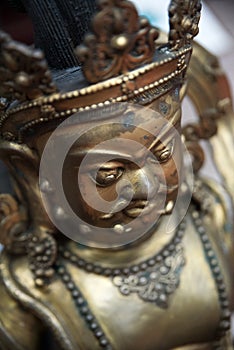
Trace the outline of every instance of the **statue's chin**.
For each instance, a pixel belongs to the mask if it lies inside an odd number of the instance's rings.
[[[152,233],[156,231],[160,221],[161,213],[156,213],[152,210],[146,208],[146,213],[143,214],[144,208],[140,213],[139,209],[131,209],[131,212],[128,213],[131,214],[131,218],[130,222],[126,223],[117,220],[113,220],[110,227],[100,227],[88,224],[84,222],[78,226],[80,228],[72,229],[71,227],[69,234],[64,234],[70,239],[76,242],[89,247],[108,249],[125,247],[126,245],[133,244],[142,239],[143,239]]]

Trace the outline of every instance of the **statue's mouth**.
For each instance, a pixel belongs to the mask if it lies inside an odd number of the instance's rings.
[[[158,194],[170,194],[179,189],[177,188],[179,187],[178,184],[171,186],[167,186],[162,184],[161,183],[158,191]]]
[[[132,201],[129,205],[128,207],[123,210],[124,214],[131,218],[135,218],[139,216],[140,215],[145,215],[149,214],[152,210],[157,210],[157,204],[155,200],[151,201],[142,200],[138,200],[136,201]]]
[[[165,212],[164,206],[162,209],[162,204],[166,205],[165,204],[161,196],[155,196],[157,197],[149,200],[135,200],[131,201],[129,205],[123,210],[123,213],[127,216],[131,218],[135,218],[141,215],[142,216],[149,214],[154,211],[155,214],[161,214]],[[178,185],[170,186],[170,187],[162,185],[161,185],[157,194],[161,195],[166,194],[168,194],[167,195],[172,193],[178,189]]]
[[[114,206],[116,210],[119,206],[119,211],[117,212],[121,212],[127,216],[134,219],[141,215],[142,216],[149,214],[153,211],[157,214],[161,214],[165,212],[164,207],[162,208],[163,203],[165,206],[164,199],[163,201],[164,196],[172,193],[178,190],[178,185],[170,186],[166,186],[162,184],[161,184],[156,197],[151,199],[139,200],[132,200],[124,209],[120,208],[128,201],[124,200],[120,201]],[[112,211],[109,213],[104,214],[100,217],[103,221],[104,220],[110,219],[114,217],[116,213],[116,212]]]

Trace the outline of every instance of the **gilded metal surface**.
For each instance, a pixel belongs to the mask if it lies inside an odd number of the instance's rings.
[[[110,50],[115,67],[107,67],[105,57],[98,61],[102,69],[92,66],[95,72],[95,83],[67,93],[57,93],[47,96],[51,85],[46,66],[40,55],[10,41],[9,37],[1,34],[0,57],[4,72],[1,94],[8,97],[8,80],[13,88],[10,98],[33,99],[28,102],[9,108],[9,101],[1,99],[0,134],[0,155],[7,165],[13,180],[15,196],[0,195],[0,242],[6,245],[1,255],[0,314],[0,349],[36,350],[46,330],[52,335],[56,349],[73,350],[81,349],[152,350],[192,350],[231,349],[230,328],[230,310],[234,308],[233,247],[233,229],[231,215],[234,183],[230,169],[234,164],[233,154],[229,151],[233,146],[233,117],[230,94],[226,79],[214,57],[197,44],[189,67],[192,37],[197,33],[201,1],[172,1],[169,9],[171,30],[168,44],[157,47],[153,58],[152,38],[156,36],[146,22],[140,22],[133,4],[126,1],[100,1],[101,11],[94,20],[93,32],[101,41],[105,53]],[[83,215],[86,221],[101,227],[113,227],[117,233],[123,234],[123,225],[139,214],[147,204],[145,197],[147,188],[142,172],[151,180],[154,169],[160,165],[167,183],[166,200],[159,224],[142,239],[121,249],[99,249],[77,244],[58,232],[49,218],[42,203],[41,193],[52,193],[55,199],[53,211],[60,218],[67,214],[57,205],[54,184],[45,179],[39,189],[38,174],[42,152],[53,129],[70,115],[89,109],[91,118],[88,122],[80,112],[76,126],[71,125],[66,129],[67,135],[84,130],[86,125],[93,126],[96,115],[101,124],[85,135],[71,150],[72,155],[64,166],[64,185],[70,195],[74,211]],[[125,210],[103,216],[85,203],[75,187],[75,170],[81,163],[78,150],[84,154],[111,135],[126,138],[126,130],[115,125],[116,114],[129,117],[125,109],[118,109],[117,103],[126,101],[146,105],[159,112],[173,125],[168,131],[168,141],[163,148],[158,146],[153,149],[159,163],[142,162],[142,169],[128,167],[119,157],[106,167],[101,167],[94,180],[90,176],[83,181],[86,191],[92,193],[97,186],[101,198],[113,200],[116,181],[124,175],[131,183],[135,193],[129,207]],[[185,216],[186,226],[165,235],[168,215],[175,223],[178,213],[173,210],[179,184],[175,158],[180,165],[182,156],[177,140],[172,140],[172,130],[180,131],[181,103],[185,93],[185,74],[188,67],[188,93],[198,112],[199,119],[196,125],[184,126],[183,136],[193,157],[196,180],[190,206]],[[204,153],[199,143],[201,139],[207,140],[214,149],[214,161],[229,190],[211,180],[200,179],[199,171],[204,159]],[[149,150],[152,145],[152,135],[143,127],[163,129],[163,125],[149,113],[137,128],[128,128],[128,137]],[[138,69],[137,57],[132,71],[131,47],[125,46],[130,36],[133,44],[143,37],[145,42],[136,48],[144,52],[141,63],[148,62]],[[26,73],[32,67],[40,72],[28,77],[22,74],[16,82],[12,74],[19,69]],[[112,33],[102,31],[102,21],[109,23],[110,15],[114,22]],[[155,198],[159,198],[154,177],[151,190]],[[26,69],[14,65],[16,57],[24,62]],[[39,88],[40,80],[45,78],[47,83]],[[99,82],[120,72],[120,76]],[[103,107],[103,114],[91,114]],[[102,125],[102,117],[111,123]],[[85,54],[93,54],[86,46]],[[34,81],[37,88],[34,96]],[[122,20],[129,14],[127,22]],[[130,195],[125,189],[124,195]]]

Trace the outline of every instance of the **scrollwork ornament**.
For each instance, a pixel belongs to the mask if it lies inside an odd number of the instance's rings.
[[[29,234],[27,232],[27,217],[26,212],[24,208],[20,207],[14,197],[8,194],[1,194],[0,197],[0,244],[4,245],[5,249],[12,253],[21,254],[25,253],[25,244],[29,238]]]
[[[126,277],[124,276],[117,276],[113,278],[113,282],[115,286],[119,288],[120,293],[126,296],[134,293],[138,295],[138,297],[144,301],[149,302],[153,302],[158,306],[162,308],[167,308],[169,305],[169,296],[175,292],[179,285],[180,281],[180,273],[185,263],[185,259],[182,246],[178,245],[175,252],[169,256],[163,261],[159,264],[156,264],[151,270],[147,270],[139,274],[131,275]]]
[[[195,173],[198,173],[204,163],[205,159],[205,155],[203,150],[199,142],[201,140],[208,140],[217,133],[217,114],[213,113],[207,113],[202,116],[201,115],[198,123],[191,124],[187,124],[183,129],[183,135],[185,139],[186,146],[192,157],[193,161],[193,169]]]
[[[0,30],[0,96],[4,97],[10,100],[16,99],[22,101],[30,100],[38,98],[38,97],[48,95],[56,91],[56,89],[52,81],[51,75],[50,73],[42,51],[38,49],[33,49],[27,46],[12,40],[11,37]]]
[[[138,16],[137,11],[134,5],[128,1],[124,0],[98,0],[98,6],[101,11],[97,13],[92,22],[92,33],[87,34],[85,38],[84,45],[79,46],[76,50],[77,56],[83,65],[83,71],[87,80],[93,83],[101,81],[125,73],[138,67],[145,63],[152,61],[155,49],[155,41],[159,35],[159,31],[150,25],[147,19]]]
[[[169,40],[174,48],[178,48],[183,46],[187,43],[190,43],[194,37],[198,34],[199,30],[198,26],[200,18],[201,6],[201,0],[172,0],[169,7],[170,31],[169,36]]]
[[[186,147],[190,154],[192,158],[192,164],[194,173],[197,174],[202,167],[204,163],[205,159],[205,155],[203,149],[199,143],[198,141],[188,141],[184,144],[186,144]]]

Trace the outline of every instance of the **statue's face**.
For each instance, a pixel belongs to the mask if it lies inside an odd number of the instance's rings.
[[[161,140],[155,139],[151,133],[140,127],[127,131],[117,125],[111,124],[105,126],[104,132],[98,127],[92,131],[92,140],[88,140],[89,136],[87,132],[87,145],[76,145],[72,150],[64,168],[63,179],[64,189],[70,204],[75,212],[81,214],[85,221],[102,227],[111,226],[119,222],[127,223],[139,215],[151,199],[150,210],[145,211],[147,216],[155,215],[155,211],[163,209],[160,205],[165,199],[165,203],[174,198],[177,192],[178,174],[177,166],[180,161],[180,145],[177,135],[170,133]],[[113,212],[102,213],[94,208],[99,205],[95,200],[102,199],[108,202],[113,202],[118,198],[119,200],[113,206],[107,205]],[[131,200],[129,205],[119,211],[114,208],[121,207],[121,200]],[[78,187],[74,186],[77,182],[77,170],[80,170]],[[105,137],[111,135],[113,139],[103,142]],[[85,156],[89,156],[84,164],[81,163]],[[91,149],[98,146],[94,151]]]
[[[62,137],[68,138],[69,134],[72,139],[71,146],[63,163],[62,180],[65,197],[71,209],[83,222],[99,228],[111,228],[121,235],[124,224],[133,229],[144,230],[146,225],[152,226],[162,214],[165,214],[168,209],[172,209],[177,196],[180,174],[182,156],[179,130],[180,126],[180,111],[177,111],[177,123],[173,126],[164,118],[157,113],[150,111],[132,111],[128,110],[119,117],[97,122],[90,122],[86,124],[68,125],[60,131],[57,137],[61,143]],[[55,194],[59,197],[59,193]]]

